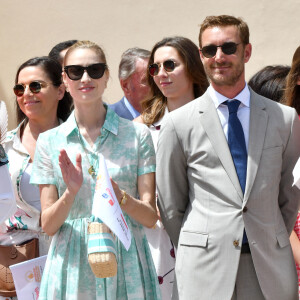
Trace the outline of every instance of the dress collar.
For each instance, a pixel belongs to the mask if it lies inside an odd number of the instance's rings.
[[[106,110],[106,114],[104,123],[102,127],[104,129],[110,132],[115,135],[119,134],[118,133],[119,122],[119,118],[116,113],[107,106],[107,104],[103,104]],[[69,117],[63,125],[63,131],[65,132],[66,136],[68,136],[74,132],[77,134],[77,132],[78,128],[76,123],[74,111],[73,111]]]

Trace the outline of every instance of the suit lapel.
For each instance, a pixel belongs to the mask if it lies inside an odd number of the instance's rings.
[[[226,138],[223,131],[217,112],[212,100],[207,91],[204,96],[198,101],[199,105],[200,121],[212,145],[232,183],[237,191],[242,201],[243,198],[243,193],[240,186],[238,178]]]
[[[125,117],[130,120],[133,120],[133,117],[131,113],[127,107],[125,103],[125,99],[123,96],[122,101],[122,108],[123,106],[122,110],[124,117]]]
[[[250,124],[248,152],[247,171],[247,175],[245,193],[244,201],[248,200],[253,184],[256,176],[259,165],[265,138],[266,131],[268,122],[268,116],[265,110],[264,102],[259,99],[260,96],[256,94],[250,89],[251,96],[250,101]]]

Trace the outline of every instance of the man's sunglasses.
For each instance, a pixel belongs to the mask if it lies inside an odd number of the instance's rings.
[[[36,94],[40,92],[42,88],[43,87],[47,87],[45,86],[49,85],[43,82],[36,81],[32,81],[29,85],[29,88],[32,93]],[[26,88],[26,85],[22,84],[16,84],[13,89],[15,94],[17,97],[21,97],[24,93]]]
[[[171,72],[175,69],[176,63],[172,60],[167,60],[162,63],[163,67],[166,72]],[[152,76],[156,76],[159,72],[159,71],[161,64],[159,63],[154,63],[149,66],[149,74]]]
[[[221,48],[223,53],[227,55],[229,55],[234,54],[237,50],[237,46],[240,45],[233,42],[228,42],[218,46],[214,45],[211,45],[205,46],[201,49],[200,50],[205,57],[207,58],[211,58],[215,56],[217,51],[217,48]]]
[[[83,75],[85,70],[88,74],[90,78],[94,79],[98,79],[102,77],[107,67],[108,66],[104,63],[96,63],[98,64],[94,64],[84,67],[80,65],[72,65],[66,66],[65,65],[64,70],[70,79],[76,81],[81,79]]]

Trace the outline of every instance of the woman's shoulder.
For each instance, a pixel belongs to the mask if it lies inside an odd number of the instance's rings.
[[[17,127],[7,132],[6,138],[4,142],[4,144],[8,143],[12,141],[17,137],[20,135],[20,131],[21,127],[24,122],[21,122]]]

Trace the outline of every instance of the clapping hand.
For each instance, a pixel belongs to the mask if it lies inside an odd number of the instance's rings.
[[[72,163],[65,150],[63,148],[60,152],[59,159],[59,164],[62,174],[63,179],[70,193],[71,193],[75,196],[78,192],[83,182],[82,165],[82,159],[80,154],[76,154],[76,166]]]

